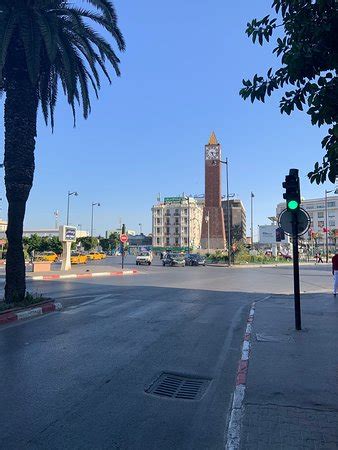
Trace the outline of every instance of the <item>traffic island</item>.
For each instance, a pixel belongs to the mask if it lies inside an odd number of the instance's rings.
[[[85,279],[102,277],[117,276],[124,276],[135,275],[139,273],[139,271],[134,269],[135,270],[113,270],[115,271],[108,270],[96,271],[92,272],[88,271],[82,272],[70,272],[72,273],[62,271],[62,273],[58,272],[51,272],[37,275],[33,273],[27,273],[26,276],[27,280],[38,281],[68,280],[71,279]]]
[[[19,320],[23,320],[31,318],[52,312],[58,311],[62,309],[62,304],[59,302],[47,301],[45,302],[20,308],[13,308],[0,312],[0,325],[12,323]]]

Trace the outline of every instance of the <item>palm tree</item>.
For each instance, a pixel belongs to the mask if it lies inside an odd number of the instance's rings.
[[[121,52],[125,49],[124,39],[118,26],[116,12],[110,0],[82,0],[87,4],[87,8],[74,6],[74,2],[66,0],[0,0],[0,89],[6,93],[4,112],[5,132],[5,156],[4,160],[6,193],[8,201],[8,224],[7,233],[8,245],[6,271],[5,302],[20,302],[25,296],[25,266],[22,243],[23,222],[27,200],[32,186],[35,166],[34,156],[37,114],[40,105],[46,122],[54,126],[54,111],[60,86],[72,109],[75,123],[75,103],[82,104],[83,116],[87,118],[91,108],[89,92],[91,87],[97,97],[100,86],[100,69],[111,83],[108,66],[112,66],[117,76],[120,75],[119,60],[109,40],[112,38]],[[96,30],[103,28],[106,38]]]

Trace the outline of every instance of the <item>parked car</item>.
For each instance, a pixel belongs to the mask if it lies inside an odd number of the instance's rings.
[[[162,261],[162,265],[164,266],[168,265],[169,266],[179,266],[184,267],[186,263],[184,257],[181,255],[173,253],[168,253],[170,254],[165,255]]]
[[[198,254],[187,254],[185,257],[185,261],[186,265],[191,266],[201,266],[199,265],[205,266],[206,264],[205,258],[202,256]]]
[[[72,252],[71,255],[71,264],[86,264],[88,259],[86,254],[82,254],[77,252]]]
[[[152,258],[152,253],[147,251],[145,251],[138,253],[138,255],[136,257],[136,265],[146,264],[147,265],[151,265],[153,257]]]
[[[87,258],[90,260],[99,260],[103,259],[101,253],[97,252],[91,252],[87,254]]]
[[[44,252],[36,254],[34,259],[38,261],[42,261],[55,262],[58,260],[58,256],[55,252],[49,251],[45,251],[47,252]]]

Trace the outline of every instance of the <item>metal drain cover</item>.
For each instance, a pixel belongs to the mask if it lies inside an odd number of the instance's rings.
[[[159,377],[146,391],[148,393],[159,396],[168,398],[188,400],[198,400],[202,398],[210,383],[211,379],[202,378],[198,378],[168,373],[162,373]]]

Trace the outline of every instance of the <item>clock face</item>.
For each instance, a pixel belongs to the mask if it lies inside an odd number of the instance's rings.
[[[220,157],[220,151],[219,146],[214,146],[210,147],[206,147],[206,159],[209,160],[218,160]]]

